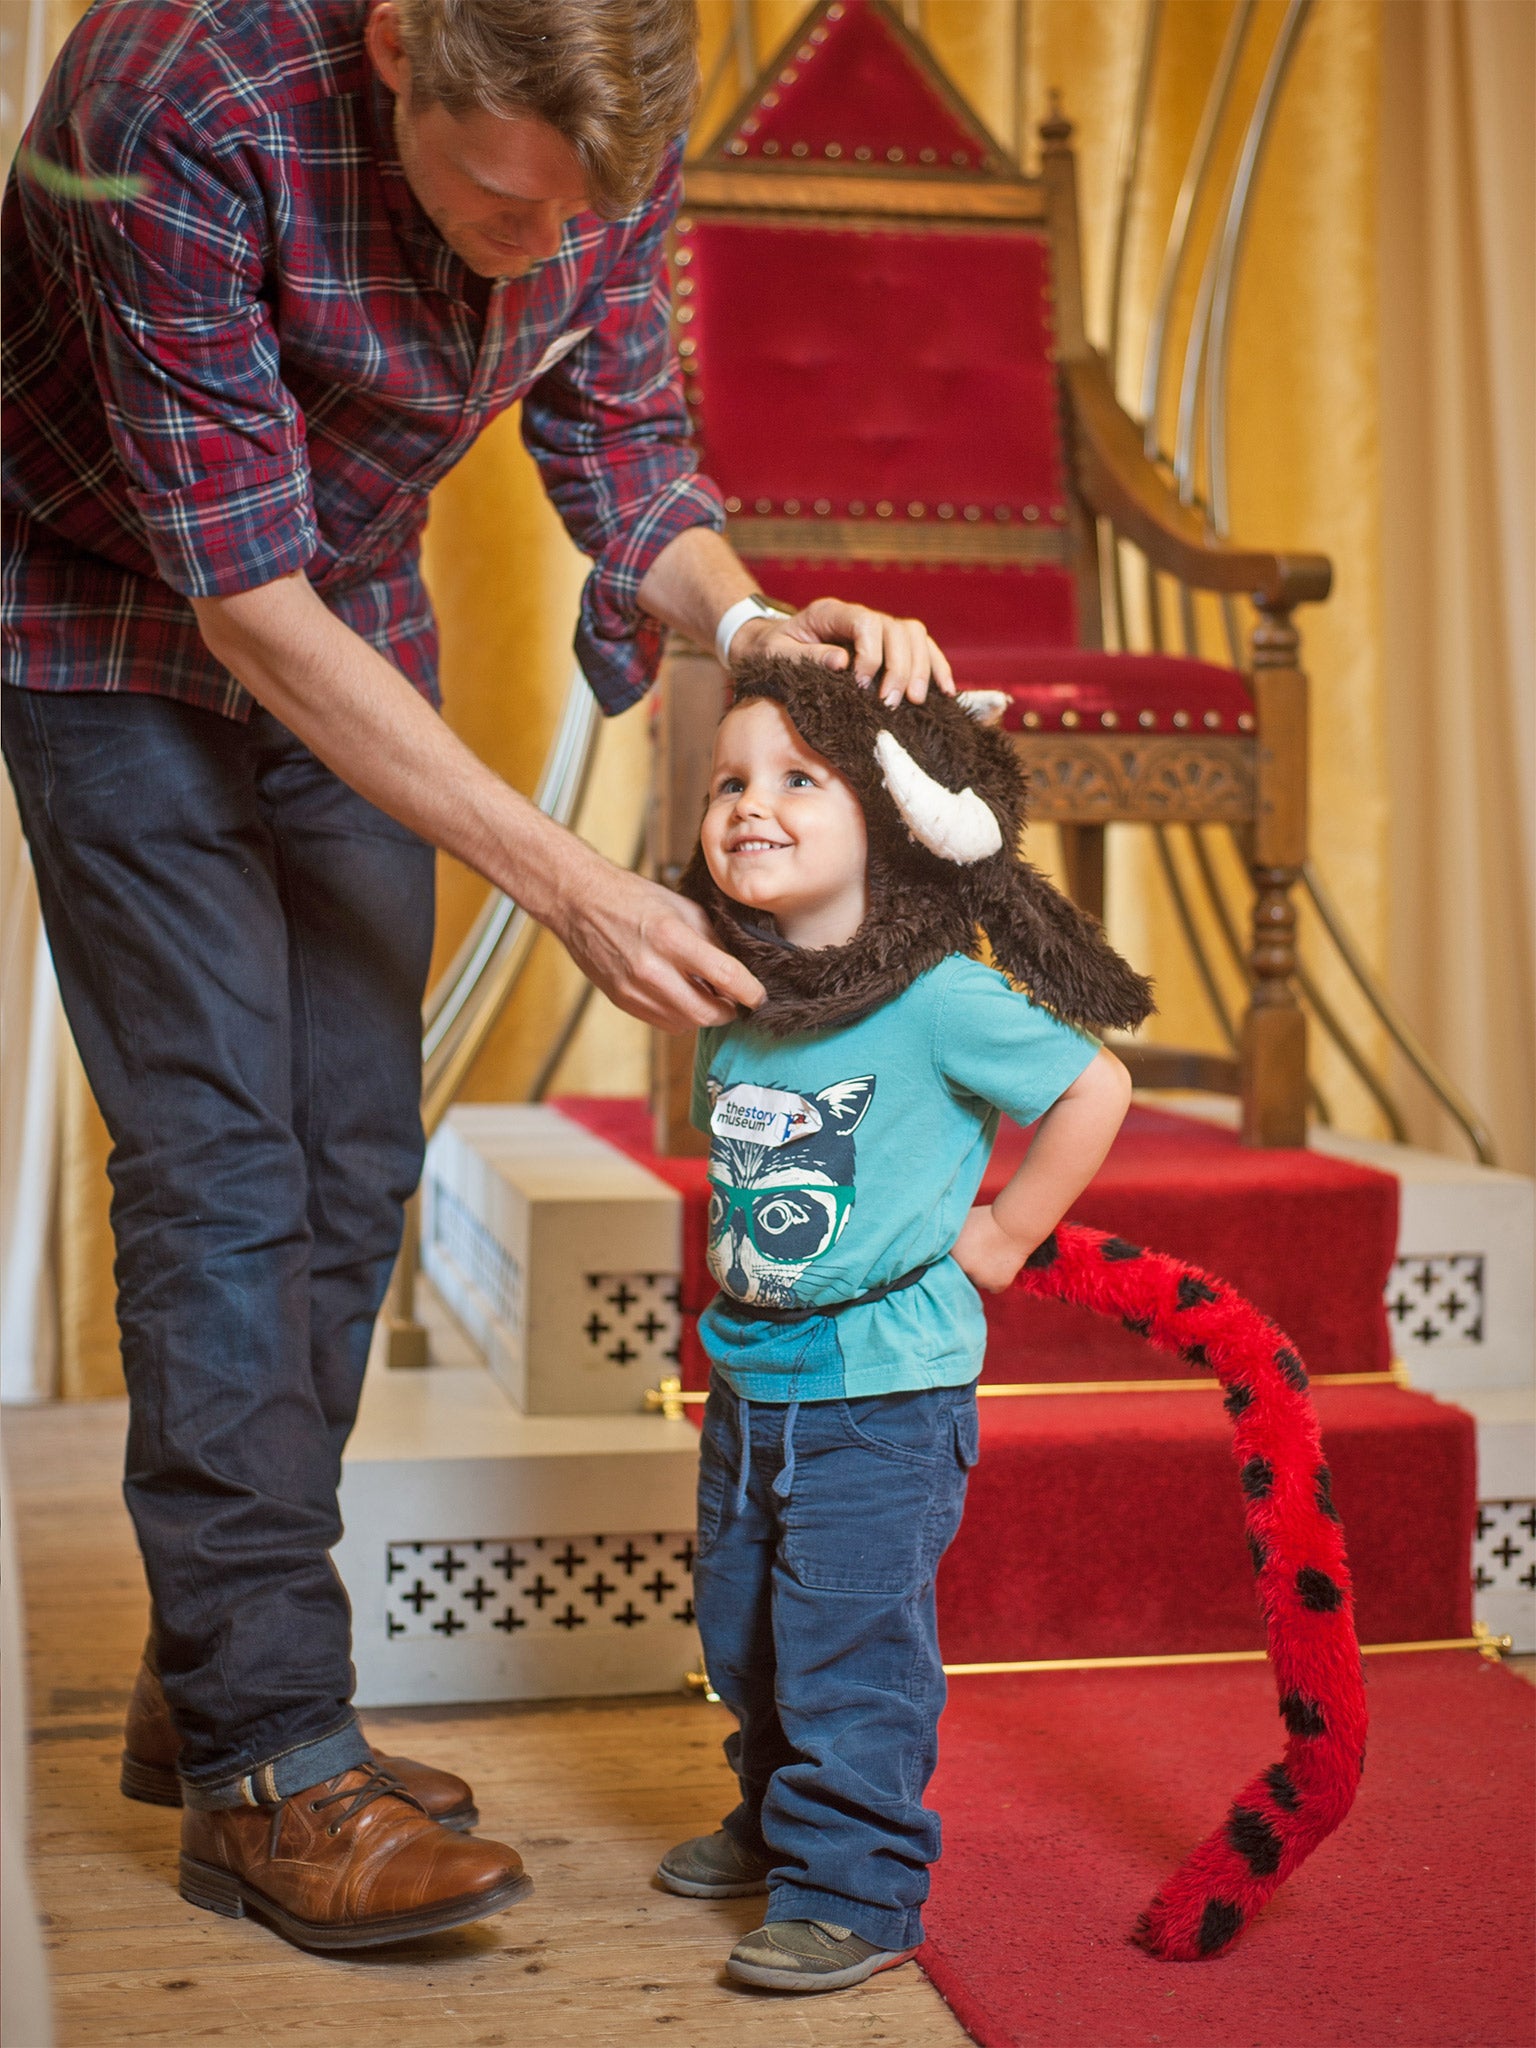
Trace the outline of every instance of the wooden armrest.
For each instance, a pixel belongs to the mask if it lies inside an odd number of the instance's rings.
[[[1331,584],[1331,563],[1324,555],[1280,555],[1243,548],[1212,537],[1196,509],[1181,503],[1144,450],[1141,430],[1119,405],[1102,358],[1090,354],[1060,366],[1070,405],[1079,488],[1093,510],[1109,519],[1119,533],[1142,549],[1153,565],[1197,589],[1248,594],[1257,602],[1282,609],[1327,598]]]

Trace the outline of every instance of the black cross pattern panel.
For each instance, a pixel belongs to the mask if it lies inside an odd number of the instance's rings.
[[[678,1371],[681,1329],[679,1278],[675,1273],[584,1274],[581,1335],[589,1362],[601,1361],[624,1368],[637,1367],[648,1373],[669,1374]]]
[[[1536,1499],[1479,1502],[1473,1555],[1475,1588],[1480,1592],[1536,1592]]]
[[[590,1635],[606,1630],[691,1629],[694,1623],[692,1594],[693,1534],[676,1532],[457,1541],[395,1541],[387,1545],[385,1623],[388,1638],[521,1637],[536,1634]]]
[[[1400,1355],[1484,1344],[1484,1256],[1471,1253],[1400,1257],[1394,1261],[1384,1296],[1396,1349]]]

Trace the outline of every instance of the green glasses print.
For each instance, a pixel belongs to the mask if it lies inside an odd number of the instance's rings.
[[[836,1239],[855,1196],[854,1186],[809,1183],[749,1188],[731,1186],[711,1178],[710,1233],[713,1239],[732,1233],[738,1215],[743,1219],[746,1235],[761,1258],[774,1263],[804,1264],[826,1250]]]

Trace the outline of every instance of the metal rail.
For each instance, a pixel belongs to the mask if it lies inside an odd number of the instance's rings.
[[[1301,868],[1302,885],[1343,962],[1398,1050],[1465,1135],[1480,1164],[1496,1167],[1498,1160],[1491,1135],[1474,1110],[1432,1058],[1386,990],[1377,981],[1310,860]]]
[[[1154,460],[1160,456],[1157,422],[1160,404],[1163,356],[1172,306],[1182,268],[1194,212],[1202,194],[1209,171],[1215,139],[1225,115],[1244,42],[1253,17],[1256,0],[1240,0],[1231,16],[1172,213],[1144,348],[1140,402],[1146,453]]]
[[[526,966],[541,928],[522,909],[500,891],[492,891],[477,921],[424,1007],[422,1114],[429,1135],[446,1112],[503,1011]],[[533,800],[539,808],[561,825],[571,824],[579,809],[591,770],[600,713],[587,681],[578,667],[573,673],[555,738]]]

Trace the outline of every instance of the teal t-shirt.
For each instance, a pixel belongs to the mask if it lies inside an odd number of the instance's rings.
[[[1096,1056],[1098,1043],[1035,1005],[995,970],[958,954],[944,959],[888,1004],[853,1026],[785,1039],[770,1037],[743,1023],[699,1033],[691,1119],[711,1136],[708,1264],[721,1291],[740,1301],[799,1307],[846,1301],[925,1265],[919,1283],[876,1302],[795,1323],[739,1318],[712,1305],[700,1319],[700,1338],[715,1368],[741,1397],[777,1402],[857,1397],[967,1383],[981,1371],[986,1329],[980,1296],[949,1254],[980,1186],[1002,1110],[1026,1125],[1045,1113]]]

